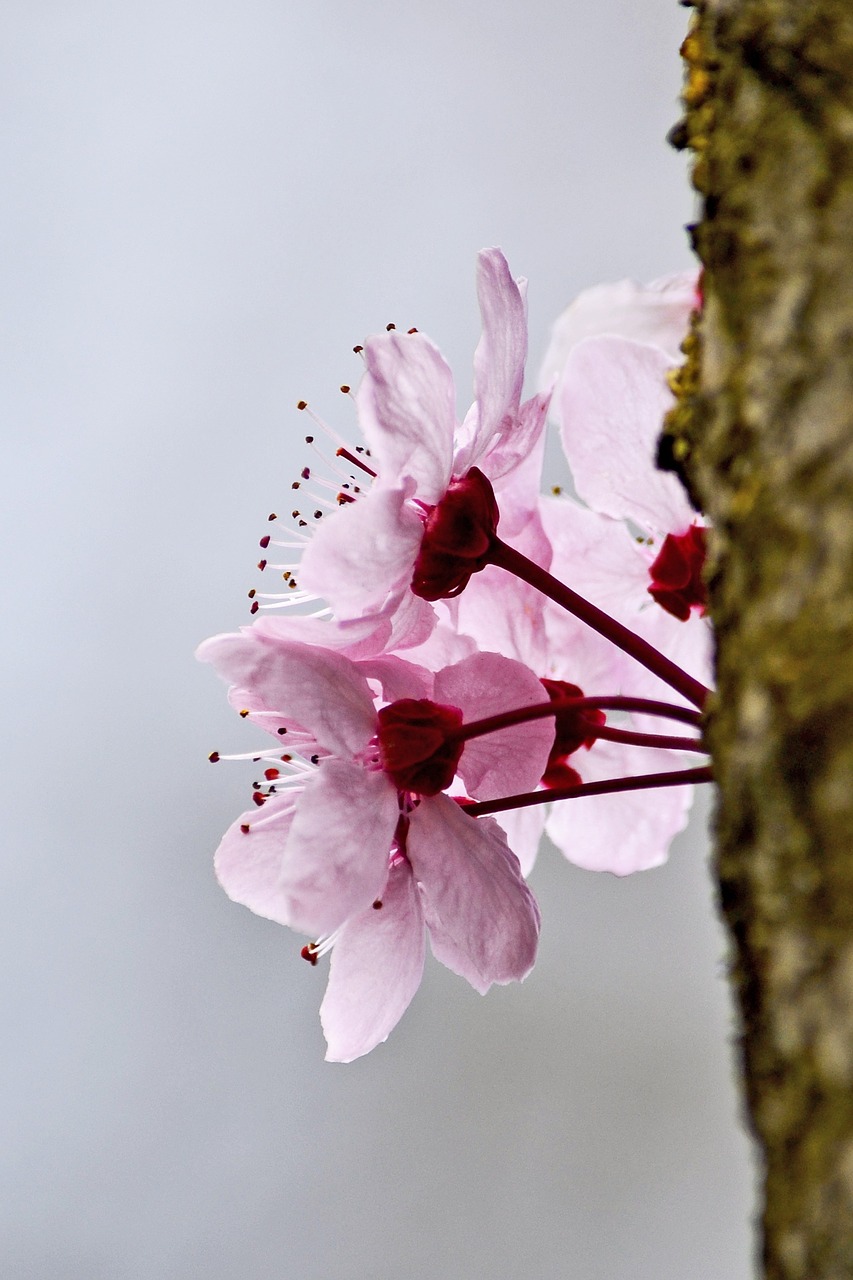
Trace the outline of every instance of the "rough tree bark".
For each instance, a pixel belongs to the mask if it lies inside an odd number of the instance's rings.
[[[853,1276],[853,3],[849,0],[699,0],[687,42],[686,116],[672,140],[695,150],[694,182],[703,200],[694,236],[704,270],[704,307],[676,387],[680,397],[662,442],[662,458],[676,467],[715,526],[710,569],[710,608],[718,638],[718,691],[708,721],[720,796],[716,830],[721,906],[733,941],[732,974],[739,1003],[747,1111],[766,1170],[761,1253],[769,1280],[836,1280]]]

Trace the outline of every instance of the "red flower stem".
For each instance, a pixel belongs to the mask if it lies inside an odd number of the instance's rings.
[[[693,710],[658,701],[627,696],[615,695],[611,696],[560,699],[515,709],[463,725],[451,736],[454,741],[463,741],[521,723],[545,717],[564,710],[600,709],[605,710],[622,710],[661,716],[682,722],[700,728],[702,721],[700,714]],[[590,724],[590,731],[597,731],[598,726]]]
[[[511,573],[543,593],[627,653],[701,709],[704,705],[710,691],[705,686],[663,655],[653,646],[568,587],[523,555],[494,536],[488,561]]]
[[[704,766],[685,770],[583,783],[573,786],[530,792],[479,803],[461,804],[472,818],[553,801],[581,798],[588,796],[714,781],[711,766]]]
[[[646,733],[602,725],[600,726],[591,726],[589,736],[618,743],[708,754],[708,750],[700,738],[681,737]]]
[[[659,716],[677,721],[699,728],[703,727],[703,716],[701,712],[675,704],[627,695],[618,695],[598,697],[590,695],[579,699],[566,699],[552,702],[553,706],[559,710],[571,707],[578,709],[589,708],[607,710],[618,710]]]

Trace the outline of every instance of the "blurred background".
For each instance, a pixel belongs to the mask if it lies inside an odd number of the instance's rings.
[[[540,964],[524,985],[479,996],[437,964],[390,1042],[351,1066],[326,1065],[317,1013],[325,977],[298,958],[302,940],[228,902],[212,876],[212,850],[244,803],[251,765],[208,766],[209,750],[249,750],[256,737],[226,706],[223,686],[191,656],[199,639],[245,622],[259,538],[304,461],[300,396],[348,429],[352,410],[336,388],[359,377],[351,346],[389,321],[426,330],[451,358],[466,406],[478,321],[473,282],[476,249],[498,243],[529,284],[533,376],[552,320],[582,286],[627,275],[647,279],[690,264],[683,226],[693,212],[683,161],[663,141],[675,118],[686,11],[671,0],[414,0],[406,5],[383,0],[168,0],[7,0],[0,11],[4,348],[4,708],[3,1023],[0,1274],[13,1280],[288,1280],[551,1280],[748,1280],[753,1173],[732,1078],[732,1025],[708,868],[705,803],[665,867],[625,881],[578,871],[545,847],[533,877],[544,915]]]

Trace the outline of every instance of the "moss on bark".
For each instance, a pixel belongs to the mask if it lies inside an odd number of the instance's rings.
[[[703,200],[694,240],[704,266],[704,308],[664,448],[715,525],[709,574],[710,607],[718,638],[718,691],[709,715],[709,734],[720,791],[716,828],[721,905],[733,942],[732,974],[743,1019],[740,1038],[749,1119],[764,1155],[766,1180],[762,1241],[764,1274],[771,1280],[836,1280],[853,1276],[853,4],[841,0],[700,0],[684,51],[688,64],[684,120],[673,139],[695,150],[694,182]]]

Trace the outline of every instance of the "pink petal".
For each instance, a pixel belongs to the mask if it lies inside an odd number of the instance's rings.
[[[406,658],[417,662],[432,672],[470,656],[478,648],[473,638],[460,633],[450,621],[456,601],[437,602],[434,607],[437,613],[444,616],[448,621],[439,620],[430,637],[416,647],[406,649]],[[464,598],[464,591],[458,599]]]
[[[458,770],[471,796],[485,800],[534,788],[542,777],[554,738],[553,719],[549,717],[516,725],[472,739],[465,744]],[[465,723],[486,718],[504,711],[545,703],[547,698],[537,676],[521,663],[494,653],[478,653],[436,674],[434,692],[435,702],[457,707],[462,711]]]
[[[685,621],[678,620],[653,601],[634,620],[633,626],[637,633],[663,652],[680,667],[708,686],[713,685],[713,633],[708,619],[695,612]],[[630,678],[635,691],[647,697],[662,698],[680,703],[685,701],[664,682],[635,664],[637,673]]]
[[[406,476],[415,480],[418,499],[434,505],[443,495],[451,477],[454,432],[456,424],[454,383],[451,371],[437,347],[423,333],[402,334],[395,331],[368,339],[363,350],[367,373],[358,390],[359,418],[381,480],[388,485],[400,485]]]
[[[473,577],[455,603],[460,631],[473,637],[482,648],[519,660],[536,670],[545,670],[544,598],[532,588],[498,568],[490,566]]]
[[[428,641],[436,622],[436,614],[430,603],[412,594],[408,582],[400,598],[392,601],[385,611],[389,623],[390,629],[386,650],[403,649],[407,651],[413,646],[418,646]]]
[[[545,392],[526,401],[519,409],[513,421],[512,429],[502,434],[482,456],[482,469],[494,483],[508,475],[528,460],[543,439],[546,419],[551,400],[551,392]],[[538,474],[541,469],[541,458],[536,469],[536,487],[538,492]],[[502,518],[505,511],[498,495]]]
[[[665,379],[672,362],[664,350],[615,337],[587,338],[571,350],[555,401],[563,445],[579,496],[594,510],[614,518],[634,520],[642,529],[665,534],[686,529],[695,516],[676,476],[656,470],[655,453],[664,415],[674,401]]]
[[[454,474],[462,475],[482,457],[488,448],[509,434],[515,434],[527,352],[527,323],[524,291],[525,281],[514,279],[501,249],[491,248],[479,252],[477,268],[477,290],[482,322],[482,333],[474,358],[476,412],[469,426],[473,427],[467,445],[454,461]]]
[[[347,619],[381,612],[389,602],[396,602],[401,594],[408,589],[423,534],[423,523],[409,501],[413,487],[411,481],[407,487],[375,487],[356,501],[338,509],[321,522],[303,556],[298,576],[299,586],[328,601],[338,618]]]
[[[433,687],[433,675],[426,668],[409,662],[395,655],[389,655],[384,657],[366,659],[358,662],[358,669],[368,680],[374,682],[380,692],[382,701],[387,703],[406,698],[418,699],[431,698]]]
[[[289,641],[277,641],[264,633],[247,626],[239,633],[216,636],[204,642],[196,653],[201,660],[211,662],[220,676],[261,699],[264,705],[280,712],[308,730],[324,748],[336,754],[352,756],[361,751],[375,732],[376,712],[367,682],[350,660],[335,651]]]
[[[240,716],[264,732],[274,737],[279,746],[279,751],[287,751],[287,743],[294,741],[294,733],[299,734],[299,755],[327,754],[325,747],[321,746],[305,726],[298,723],[293,716],[283,716],[279,709],[271,706],[255,691],[231,685],[227,692],[228,702]],[[283,735],[278,732],[282,727],[287,732]]]
[[[252,625],[259,633],[275,640],[289,640],[335,650],[353,660],[371,657],[387,651],[391,628],[389,620],[379,614],[342,621],[309,616],[286,615],[278,614],[261,614]]]
[[[450,797],[439,795],[422,801],[412,815],[407,848],[414,875],[423,888],[423,905],[433,953],[442,964],[466,979],[483,994],[491,984],[523,979],[534,965],[537,950],[540,919],[537,902],[522,878],[518,860],[508,847],[504,833],[491,818],[471,819]]]
[[[294,928],[316,937],[332,933],[352,915],[362,912],[380,895],[386,880],[389,854],[398,817],[397,793],[385,773],[369,771],[347,762],[331,759],[324,761],[307,785],[297,807],[284,853],[280,885],[289,905],[289,921]]]
[[[401,862],[392,867],[381,896],[382,909],[369,908],[346,921],[332,950],[328,986],[319,1014],[328,1045],[326,1060],[349,1062],[365,1054],[386,1039],[404,1013],[421,982],[425,955],[425,930],[418,890],[408,863]]]
[[[655,867],[666,861],[671,841],[686,825],[693,794],[693,786],[679,786],[654,790],[620,793],[554,802],[551,806],[546,828],[549,836],[569,861],[583,868],[622,876]],[[599,741],[588,751],[578,751],[570,759],[584,782],[616,777],[670,771],[691,767],[698,759],[673,752],[647,748],[631,747]]]
[[[680,344],[688,331],[690,312],[698,305],[697,272],[692,269],[643,285],[631,280],[595,286],[582,292],[554,323],[550,344],[539,379],[539,386],[545,388],[562,372],[571,349],[584,338],[609,334],[660,347],[666,351],[672,364],[680,360]]]
[[[476,640],[480,647],[522,661],[537,674],[546,674],[547,651],[544,621],[546,598],[538,591],[497,567],[489,566],[473,577],[464,591],[453,603],[458,629]],[[525,521],[516,526],[511,546],[547,570],[551,562],[551,546],[545,534],[538,510],[526,512]]]
[[[291,925],[290,902],[279,884],[285,846],[293,820],[294,796],[271,797],[260,810],[256,808],[241,815],[225,834],[214,856],[215,871],[220,884],[232,901],[245,905],[257,914],[285,925]]]
[[[696,612],[683,623],[661,608],[649,594],[649,568],[657,549],[639,544],[621,523],[596,514],[565,498],[542,500],[542,517],[555,551],[551,572],[636,632],[696,678],[707,684],[712,678],[711,633],[708,621]],[[581,685],[589,693],[628,691],[637,695],[684,702],[668,686],[563,611],[549,605],[545,615],[551,652],[559,668],[570,659],[575,670],[593,672],[595,688],[590,686],[587,674],[574,675],[555,668],[553,673]]]
[[[544,524],[553,547],[552,574],[616,619],[638,631],[643,612],[652,601],[646,589],[649,582],[648,561],[623,523],[597,514],[569,498],[543,498],[541,507]],[[577,684],[588,694],[631,692],[640,695],[654,679],[644,668],[567,611],[549,603],[545,610],[549,657],[548,675]]]
[[[504,832],[510,848],[519,861],[521,873],[526,879],[530,874],[535,863],[545,826],[547,805],[543,804],[503,812],[494,816],[495,820]]]

